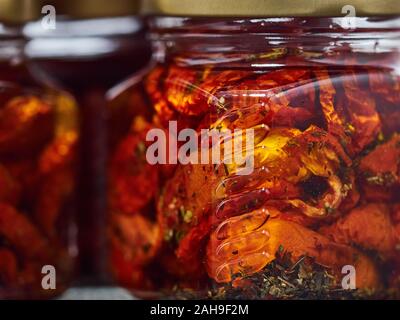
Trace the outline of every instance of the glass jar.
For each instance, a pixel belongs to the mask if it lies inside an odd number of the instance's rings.
[[[72,93],[77,100],[81,114],[81,145],[79,153],[81,160],[79,191],[79,248],[80,282],[93,285],[97,285],[107,280],[105,257],[106,252],[105,233],[105,167],[107,131],[107,119],[105,101],[105,92],[113,86],[147,64],[151,56],[151,47],[145,36],[145,27],[142,19],[137,16],[138,8],[138,1],[126,0],[80,0],[64,1],[52,0],[45,3],[53,5],[57,14],[56,29],[43,29],[40,21],[27,24],[23,32],[31,39],[27,46],[27,54],[37,74],[49,78]]]
[[[187,1],[153,1],[152,13],[168,15],[150,18],[155,64],[141,82],[150,105],[136,104],[136,112],[110,150],[108,179],[109,237],[112,249],[110,259],[117,281],[137,291],[154,292],[178,298],[237,299],[256,299],[399,298],[400,252],[400,134],[400,18],[388,14],[400,14],[400,8],[391,1],[381,1],[378,9],[360,1],[353,1],[355,7],[343,9],[357,12],[357,17],[343,17],[341,1],[312,7],[305,0],[297,7],[283,7],[280,1],[251,1],[252,6],[241,1]],[[126,87],[120,95],[133,94],[134,89]]]
[[[26,2],[18,1],[20,11],[13,7],[10,12],[3,2],[0,3],[1,18],[0,29],[0,260],[0,299],[40,299],[52,297],[62,292],[68,285],[74,274],[74,264],[77,253],[75,215],[76,204],[75,196],[77,160],[76,156],[79,134],[77,108],[75,102],[70,95],[42,84],[34,79],[24,57],[25,40],[20,26],[29,18],[17,16],[22,12],[27,13]],[[40,16],[40,7],[35,11],[31,6],[32,18]]]

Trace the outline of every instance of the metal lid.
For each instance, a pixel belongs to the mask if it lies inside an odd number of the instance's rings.
[[[400,0],[142,0],[142,12],[146,14],[176,16],[190,16],[231,17],[310,17],[314,16],[323,17],[337,17],[344,16],[355,13],[357,17],[372,16],[400,15]]]
[[[38,0],[0,0],[0,22],[4,23],[8,23],[17,24],[38,19],[41,15],[42,1]]]
[[[92,18],[111,17],[135,15],[139,13],[140,9],[140,0],[47,0],[45,4],[50,4],[55,6],[58,15],[65,15],[74,18]]]
[[[0,22],[8,24],[19,24],[36,20],[44,16],[47,12],[47,9],[42,14],[42,8],[48,5],[54,6],[57,15],[65,15],[72,18],[96,18],[107,17],[126,16],[138,14],[140,9],[140,0],[0,0]]]

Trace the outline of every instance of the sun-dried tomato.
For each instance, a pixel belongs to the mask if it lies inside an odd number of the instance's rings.
[[[139,289],[143,289],[150,290],[152,287],[151,280],[147,278],[145,273],[143,269],[136,266],[131,258],[124,255],[124,254],[118,247],[112,247],[110,255],[110,260],[111,268],[113,275],[118,283],[124,286],[129,287],[133,287]]]
[[[36,258],[40,260],[49,257],[49,252],[47,240],[40,232],[30,219],[12,207],[6,204],[0,203],[0,236],[5,238],[25,259],[32,259]]]
[[[112,246],[121,251],[124,256],[128,258],[134,266],[139,267],[147,264],[156,254],[158,252],[161,241],[160,231],[158,225],[153,222],[144,215],[139,213],[135,215],[129,216],[123,214],[113,213],[110,219],[110,226],[109,231]]]
[[[35,220],[43,232],[49,237],[54,239],[58,234],[57,222],[65,207],[72,194],[72,192],[75,186],[74,182],[75,177],[72,168],[65,168],[61,170],[53,172],[40,178],[34,214]]]
[[[8,171],[7,169],[0,164],[0,202],[10,203],[10,204],[14,205],[18,202],[20,195],[21,188],[20,186],[14,178]]]
[[[207,247],[207,269],[209,276],[219,282],[230,282],[234,278],[242,277],[247,274],[252,274],[261,270],[270,262],[274,260],[280,249],[290,254],[294,262],[305,255],[312,257],[319,263],[332,269],[340,280],[342,265],[355,264],[359,274],[359,286],[363,288],[377,288],[379,279],[379,274],[371,259],[357,250],[347,246],[337,244],[320,234],[295,223],[271,217],[260,226],[258,219],[253,226],[251,220],[257,216],[253,215],[245,220],[230,219],[223,223],[225,225],[230,223],[231,235],[220,234],[222,225],[213,232]]]
[[[320,232],[336,242],[351,245],[356,245],[368,250],[374,250],[379,253],[381,257],[386,258],[397,255],[396,250],[396,246],[400,240],[399,236],[396,232],[396,228],[398,228],[398,224],[391,220],[391,213],[392,208],[382,203],[370,203],[370,204],[358,207],[354,209],[347,215],[329,226],[321,228]]]
[[[4,283],[8,286],[14,286],[17,281],[18,267],[18,263],[17,258],[13,252],[11,250],[2,248],[1,250],[0,248],[0,282]]]
[[[54,108],[47,103],[35,97],[26,96],[28,97],[17,97],[9,101],[4,107],[0,109],[0,155],[16,155],[27,154],[36,151],[46,143],[52,135],[54,130]]]
[[[146,159],[146,143],[145,139],[146,129],[140,133],[130,133],[120,142],[111,161],[109,169],[109,197],[110,207],[112,210],[119,211],[129,214],[133,214],[144,207],[154,196],[157,189],[158,181],[158,173],[156,168],[148,163]]]

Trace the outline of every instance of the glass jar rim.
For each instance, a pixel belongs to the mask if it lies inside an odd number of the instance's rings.
[[[400,32],[400,16],[374,17],[356,17],[352,18],[344,17],[309,17],[265,18],[243,18],[221,17],[184,17],[154,16],[147,20],[152,34],[167,34],[174,35],[181,34],[185,37],[197,36],[205,35],[218,37],[222,34],[246,33],[256,35],[269,35],[278,33],[296,35],[298,30],[303,35],[307,32],[310,34],[320,34],[336,32],[353,33],[365,33]],[[351,21],[351,26],[345,25]]]

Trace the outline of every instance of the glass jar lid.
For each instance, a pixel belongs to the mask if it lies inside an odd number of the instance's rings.
[[[18,24],[30,21],[35,20],[41,16],[41,9],[43,0],[0,0],[0,22],[14,24]]]
[[[140,0],[47,0],[45,4],[51,4],[55,6],[58,15],[65,15],[72,18],[83,19],[96,18],[111,17],[135,15],[139,13],[140,9]]]
[[[8,24],[19,24],[36,20],[46,14],[48,10],[44,7],[49,5],[54,6],[55,12],[59,15],[65,15],[70,17],[79,19],[123,16],[128,16],[138,14],[140,9],[140,0],[0,0],[0,22]],[[45,12],[41,12],[43,8]]]
[[[142,0],[142,12],[146,14],[176,16],[188,16],[229,17],[310,17],[314,16],[319,17],[338,17],[348,15],[363,17],[368,16],[378,16],[395,15],[400,14],[400,0],[285,0],[180,0]]]

